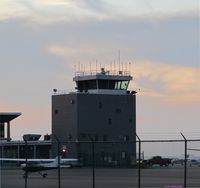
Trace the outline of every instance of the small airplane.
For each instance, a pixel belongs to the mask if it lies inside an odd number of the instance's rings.
[[[45,173],[42,173],[42,171],[50,170],[55,169],[59,167],[59,158],[58,156],[54,159],[27,159],[27,163],[26,164],[26,159],[22,159],[6,158],[0,158],[0,161],[7,162],[14,162],[19,164],[20,162],[20,165],[23,171],[25,171],[24,175],[22,176],[25,178],[27,178],[29,173],[38,172],[44,179],[49,174]],[[60,156],[60,168],[68,168],[77,167],[81,167],[80,161],[78,159],[74,158],[61,158]]]

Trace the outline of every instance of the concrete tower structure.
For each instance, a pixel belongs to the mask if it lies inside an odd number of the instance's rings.
[[[55,134],[61,142],[61,147],[67,150],[65,157],[77,157],[81,159],[85,165],[91,164],[91,143],[86,143],[90,141],[95,141],[95,152],[96,160],[99,165],[107,165],[115,163],[117,165],[125,166],[134,164],[136,156],[136,139],[135,135],[136,129],[136,97],[135,92],[127,91],[129,83],[132,79],[130,75],[121,71],[116,74],[104,71],[103,67],[99,73],[92,73],[88,74],[84,73],[77,73],[73,79],[76,83],[76,92],[72,92],[67,94],[63,94],[55,93],[52,97],[52,137],[53,139]],[[56,145],[53,142],[52,152],[55,157],[57,154]],[[74,141],[78,144],[69,144],[69,141]]]

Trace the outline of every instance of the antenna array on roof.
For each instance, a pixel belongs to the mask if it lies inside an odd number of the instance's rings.
[[[95,63],[90,63],[86,65],[87,64],[83,64],[79,62],[77,63],[79,64],[74,66],[75,70],[75,76],[82,75],[94,75],[100,73],[101,73],[102,69],[106,71],[104,72],[109,75],[118,75],[129,76],[131,75],[131,71],[132,67],[131,66],[131,62],[121,62],[120,57],[120,51],[119,54],[119,59],[118,66],[116,66],[116,62],[115,60],[110,62],[109,64],[105,64],[103,65],[96,60]],[[107,68],[108,66],[108,70]]]

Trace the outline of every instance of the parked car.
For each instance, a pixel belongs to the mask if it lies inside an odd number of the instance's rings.
[[[158,165],[163,166],[170,166],[168,165],[173,163],[171,163],[172,159],[168,158],[163,158],[160,156],[156,156],[152,157],[152,158],[148,160],[144,160],[145,165],[148,166]]]

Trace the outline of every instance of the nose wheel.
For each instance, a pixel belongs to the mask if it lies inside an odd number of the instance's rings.
[[[44,178],[48,177],[47,176],[47,173],[45,173],[41,176]]]
[[[40,175],[44,178],[46,178],[48,174],[46,173],[41,173],[39,172]]]

